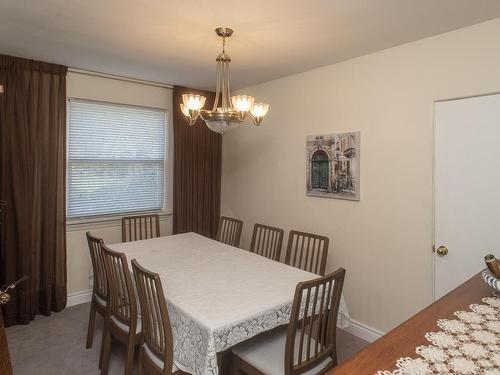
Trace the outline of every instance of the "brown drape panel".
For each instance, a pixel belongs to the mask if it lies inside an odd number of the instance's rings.
[[[53,311],[60,311],[66,306],[66,243],[65,220],[66,118],[66,79],[67,67],[8,56],[0,55],[0,84],[4,84],[4,94],[0,94],[0,199],[7,202],[5,213],[4,244],[1,255],[0,284],[11,282],[27,274],[31,278],[13,290],[11,302],[3,308],[4,316],[7,325],[28,323],[37,314],[49,315]]]
[[[175,86],[173,90],[174,148],[174,184],[173,201],[174,211],[173,230],[174,234],[189,232],[195,232],[202,235],[214,238],[216,235],[220,212],[221,174],[222,136],[208,129],[203,121],[199,118],[194,126],[188,126],[179,106],[182,101],[182,93],[195,93],[207,96],[205,107],[211,109],[214,99],[214,93],[190,89],[183,87]]]

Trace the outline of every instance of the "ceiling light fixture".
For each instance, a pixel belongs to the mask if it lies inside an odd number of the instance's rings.
[[[263,103],[255,103],[255,97],[246,95],[237,95],[231,97],[230,93],[229,72],[229,65],[231,58],[225,53],[226,38],[230,37],[233,33],[232,29],[224,27],[215,29],[216,34],[223,38],[222,45],[222,53],[217,56],[216,85],[216,91],[215,98],[212,110],[203,110],[206,99],[204,95],[186,94],[182,95],[183,103],[179,105],[190,126],[194,124],[199,116],[204,120],[208,128],[213,131],[221,134],[243,122],[248,115],[253,121],[254,125],[260,125],[262,121],[269,109],[269,104]]]

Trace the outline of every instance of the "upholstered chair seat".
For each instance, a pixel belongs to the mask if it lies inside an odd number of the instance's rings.
[[[99,296],[97,295],[94,296],[94,297],[97,303],[103,307],[104,308],[105,308],[107,304],[106,300],[105,300]]]
[[[154,354],[154,353],[149,347],[146,343],[143,346],[144,352],[151,361],[157,366],[161,369],[163,370],[164,366],[164,364],[163,359]],[[174,373],[179,370],[175,364],[172,364],[172,373]]]
[[[122,322],[115,317],[111,315],[110,320],[116,327],[120,329],[124,332],[128,334],[130,326]],[[136,334],[140,334],[142,331],[142,322],[139,316],[137,319]]]
[[[285,374],[284,362],[285,354],[285,348],[287,333],[287,326],[283,326],[272,331],[261,334],[251,339],[240,344],[233,348],[233,353],[246,362],[261,372],[267,375],[281,375]],[[303,375],[316,375],[333,363],[331,356],[327,356],[323,361],[311,369],[301,374]],[[315,339],[311,339],[311,356],[313,356],[316,343]],[[295,348],[296,355],[298,355],[299,341],[300,336],[296,336],[296,343]],[[302,354],[304,360],[306,355],[305,348]]]

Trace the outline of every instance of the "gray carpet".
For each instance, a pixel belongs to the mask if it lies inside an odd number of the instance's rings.
[[[68,308],[59,313],[55,313],[48,317],[39,316],[28,325],[8,327],[6,331],[15,375],[40,375],[99,374],[98,363],[101,338],[102,320],[97,314],[96,323],[96,329],[93,348],[86,350],[85,345],[90,304],[83,304]],[[340,362],[350,357],[367,345],[366,342],[344,331],[339,330],[337,340],[338,355]],[[123,374],[123,367],[125,359],[125,351],[123,346],[117,343],[113,347],[110,363],[109,375]]]

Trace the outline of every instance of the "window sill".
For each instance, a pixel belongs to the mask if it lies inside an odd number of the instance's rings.
[[[121,220],[123,216],[127,216],[126,214],[118,216],[105,216],[95,217],[83,219],[68,219],[66,225],[66,231],[74,231],[90,229],[98,228],[121,227]],[[170,211],[162,211],[160,212],[149,212],[135,213],[130,215],[138,215],[147,214],[158,213],[160,217],[160,222],[167,220],[169,220],[173,213]]]

